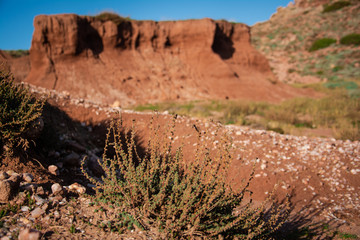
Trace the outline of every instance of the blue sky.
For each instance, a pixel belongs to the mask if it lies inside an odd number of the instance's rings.
[[[110,11],[139,20],[153,20],[157,21],[166,20],[173,20],[196,19],[207,17],[215,19],[225,19],[230,21],[241,22],[250,25],[269,19],[279,6],[286,6],[291,0],[191,0],[134,0],[49,0],[0,0],[0,49],[10,50],[11,49],[30,49],[31,41],[33,30],[33,20],[36,15],[43,14],[74,13],[81,15],[95,15],[103,11]]]

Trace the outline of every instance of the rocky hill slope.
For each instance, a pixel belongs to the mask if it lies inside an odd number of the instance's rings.
[[[79,16],[72,14],[37,16],[34,21],[35,30],[30,51],[31,70],[25,81],[40,86],[61,91],[67,91],[75,96],[89,99],[96,102],[115,103],[125,106],[137,103],[171,100],[218,99],[244,99],[272,101],[274,102],[305,94],[305,93],[277,82],[266,59],[250,45],[249,27],[243,24],[234,24],[223,21],[215,21],[210,19],[160,22],[148,21],[137,21],[122,19],[118,21],[101,19],[94,17]]]
[[[358,81],[360,77],[360,73],[359,69],[360,63],[360,50],[359,45],[342,45],[340,39],[349,34],[360,34],[360,2],[355,0],[343,1],[322,0],[314,1],[296,0],[295,3],[290,3],[286,8],[278,8],[278,10],[268,21],[254,25],[251,30],[253,45],[262,53],[267,57],[274,72],[281,82],[286,82],[311,83],[323,81],[336,82],[340,82]],[[309,51],[314,41],[326,38],[333,39],[334,43],[327,47],[314,51]],[[349,88],[357,89],[355,83],[344,83]]]

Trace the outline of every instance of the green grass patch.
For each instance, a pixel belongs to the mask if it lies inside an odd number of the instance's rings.
[[[28,56],[29,54],[29,50],[24,50],[21,49],[17,50],[2,50],[7,53],[12,57],[15,58],[19,58],[24,56]]]
[[[338,88],[344,88],[350,90],[354,89],[358,89],[358,84],[352,81],[337,81],[335,82],[330,82],[324,83],[324,86],[327,88],[333,89]]]
[[[338,1],[334,3],[329,5],[324,5],[323,13],[326,13],[336,11],[341,9],[347,6],[351,5],[351,3],[347,1]]]
[[[132,20],[128,17],[123,17],[115,13],[109,12],[102,12],[94,17],[95,19],[103,22],[107,21],[111,21],[118,25],[124,22]]]
[[[354,234],[345,233],[341,232],[338,232],[337,235],[339,238],[344,239],[358,239],[358,236]]]
[[[330,128],[334,130],[336,138],[343,139],[360,140],[360,97],[360,92],[357,81],[346,81],[319,83],[308,85],[298,84],[293,86],[300,88],[311,88],[328,95],[320,99],[302,98],[298,98],[285,101],[279,104],[272,104],[263,102],[241,101],[222,101],[218,100],[210,101],[200,101],[188,103],[167,103],[159,104],[159,110],[184,115],[197,117],[210,118],[219,121],[224,124],[248,125],[257,128],[267,129],[282,133],[290,134],[292,129],[299,128]],[[192,106],[186,108],[185,106]]]
[[[320,49],[326,48],[335,43],[336,43],[336,40],[331,38],[321,38],[323,39],[319,39],[315,41],[309,49],[310,52],[316,51]]]
[[[345,36],[340,39],[340,43],[344,45],[358,45],[356,46],[360,45],[360,34],[354,33],[350,34],[349,34]]]

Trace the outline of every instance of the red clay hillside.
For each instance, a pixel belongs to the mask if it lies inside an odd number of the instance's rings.
[[[31,70],[25,81],[45,88],[68,92],[74,96],[109,104],[118,101],[124,106],[139,103],[173,100],[218,99],[241,99],[262,100],[276,102],[304,94],[303,90],[294,89],[277,81],[271,70],[266,58],[253,48],[250,43],[250,28],[243,24],[236,24],[208,19],[196,20],[156,22],[152,21],[136,21],[123,19],[119,22],[69,14],[61,15],[37,16],[34,21],[35,28],[30,53]]]

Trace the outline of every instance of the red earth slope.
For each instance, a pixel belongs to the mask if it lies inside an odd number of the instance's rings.
[[[30,51],[31,70],[25,81],[45,88],[68,92],[73,96],[110,104],[117,101],[123,106],[140,103],[172,100],[217,99],[246,99],[276,102],[297,96],[310,95],[302,90],[294,89],[276,80],[265,57],[251,46],[249,27],[243,24],[234,24],[223,21],[216,21],[209,19],[159,22],[149,21],[124,21],[119,24],[109,21],[102,22],[93,17],[78,16],[73,14],[62,14],[64,15],[37,16],[34,21],[35,30]]]

